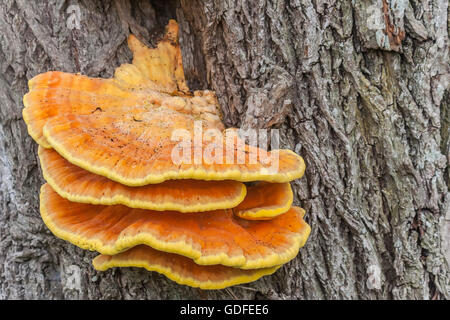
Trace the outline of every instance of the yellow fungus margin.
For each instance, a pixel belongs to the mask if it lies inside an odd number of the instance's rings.
[[[53,148],[62,156],[71,163],[88,171],[108,178],[112,180],[128,186],[141,186],[149,184],[155,184],[163,182],[167,180],[176,179],[217,180],[233,180],[242,182],[263,181],[280,183],[287,182],[301,178],[304,174],[306,167],[303,158],[292,151],[288,149],[279,149],[280,157],[283,152],[289,155],[295,156],[298,161],[298,167],[294,170],[283,173],[274,173],[267,169],[256,172],[243,172],[238,169],[222,171],[209,171],[201,168],[197,169],[192,168],[185,170],[177,170],[166,171],[160,174],[151,173],[142,178],[126,178],[110,170],[106,167],[98,166],[93,165],[87,161],[71,153],[65,148],[64,144],[59,142],[52,137],[47,126],[44,126],[43,130],[44,136]]]
[[[24,109],[23,107],[22,112],[23,119],[27,126],[27,130],[29,134],[33,139],[35,141],[41,146],[48,149],[52,147],[51,146],[47,141],[44,136],[40,133],[36,132],[31,124],[29,112],[31,112],[31,108],[29,108],[29,102],[28,104],[27,94],[25,94],[23,98]],[[31,80],[28,81],[30,88],[30,82]]]
[[[236,210],[236,208],[232,209],[235,215],[243,219],[250,220],[269,220],[274,218],[277,216],[286,212],[291,208],[293,201],[293,194],[292,189],[289,183],[285,183],[285,189],[287,201],[281,206],[259,207],[243,210]]]
[[[90,196],[80,196],[71,194],[61,189],[55,181],[48,176],[44,170],[42,170],[44,179],[60,196],[73,202],[97,205],[124,205],[131,208],[159,211],[176,211],[184,213],[212,211],[216,210],[233,208],[244,200],[247,192],[244,184],[241,193],[235,199],[222,201],[218,202],[202,203],[187,205],[171,202],[166,202],[161,204],[145,201],[128,199],[128,197],[121,195],[115,195],[112,197],[106,197],[98,198]]]
[[[56,181],[48,174],[46,166],[43,162],[40,154],[42,151],[39,147],[38,153],[41,164],[42,173],[45,180],[60,196],[73,202],[83,203],[97,205],[124,205],[128,207],[142,209],[160,211],[167,211],[165,210],[176,211],[185,213],[192,212],[200,212],[217,210],[222,209],[227,209],[235,207],[245,199],[247,192],[246,186],[243,183],[239,195],[232,199],[215,202],[202,202],[195,204],[189,205],[171,202],[159,203],[155,203],[150,201],[134,200],[127,197],[125,195],[117,194],[111,197],[101,197],[101,198],[90,196],[75,195],[68,192],[64,191],[60,184]]]
[[[236,285],[255,281],[264,276],[272,274],[278,270],[281,266],[276,266],[268,268],[263,268],[251,270],[246,270],[236,269],[235,274],[232,276],[221,281],[215,281],[207,280],[203,281],[190,276],[183,276],[171,268],[158,263],[151,262],[147,260],[135,259],[119,260],[112,256],[98,255],[92,262],[95,269],[99,271],[105,271],[108,269],[116,267],[135,267],[144,268],[149,271],[155,271],[163,275],[179,284],[206,290],[216,290]]]

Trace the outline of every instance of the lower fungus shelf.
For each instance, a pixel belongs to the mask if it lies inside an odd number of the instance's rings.
[[[61,156],[53,149],[46,149],[40,146],[38,153],[43,174],[45,179],[60,196],[74,202],[107,205],[123,204],[129,207],[160,211],[173,210],[181,212],[197,212],[232,208],[241,203],[246,195],[246,188],[243,183],[229,180],[223,181],[181,180],[169,180],[159,184],[152,184],[140,187],[129,187],[90,172],[74,165]]]
[[[289,211],[270,220],[255,221],[245,220],[234,216],[231,210],[220,210],[197,213],[183,213],[172,211],[155,211],[131,208],[119,205],[105,206],[71,202],[60,196],[46,183],[41,190],[41,215],[48,228],[57,236],[82,248],[97,251],[103,254],[113,255],[140,244],[145,244],[157,250],[179,254],[192,259],[199,265],[213,265],[218,264],[245,269],[267,268],[283,264],[294,258],[309,236],[310,228],[303,219],[304,210],[293,206]]]
[[[287,212],[291,207],[293,200],[293,193],[289,182],[283,183],[258,182],[258,183],[247,187],[247,195],[243,201],[233,209],[234,214],[241,218],[249,220],[268,220]]]
[[[159,251],[144,245],[138,245],[123,252],[112,256],[106,255],[99,255],[92,261],[96,270],[103,271],[115,267],[139,267],[144,268],[149,271],[155,271],[180,284],[203,289],[221,289],[235,285],[254,281],[264,276],[274,273],[280,266],[276,266],[268,268],[246,270],[218,265],[203,266],[195,264],[191,259],[175,254]]]

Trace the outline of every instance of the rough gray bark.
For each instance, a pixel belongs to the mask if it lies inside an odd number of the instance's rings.
[[[330,299],[450,299],[449,249],[450,245],[449,140],[450,116],[448,29],[448,1],[444,0],[334,0],[263,0],[101,1],[47,1],[3,0],[0,4],[0,280],[0,298],[102,299],[233,298]],[[42,181],[36,153],[37,146],[28,135],[21,115],[22,97],[27,91],[27,78],[54,69],[108,78],[119,64],[130,61],[131,55],[126,45],[126,37],[131,31],[150,44],[154,43],[169,18],[176,18],[180,24],[183,61],[191,88],[209,88],[217,92],[227,125],[248,128],[280,128],[283,146],[294,150],[305,158],[307,169],[305,177],[293,183],[297,203],[307,210],[307,220],[312,228],[311,236],[299,256],[273,275],[250,284],[209,292],[177,285],[160,275],[133,268],[96,272],[90,264],[95,253],[84,251],[53,236],[42,223],[38,209],[38,192]],[[77,5],[81,13],[79,30],[68,28],[71,5]]]

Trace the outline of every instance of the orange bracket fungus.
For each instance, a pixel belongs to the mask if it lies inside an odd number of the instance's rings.
[[[38,152],[44,178],[59,195],[71,201],[85,203],[108,205],[121,204],[131,207],[161,211],[166,210],[174,210],[182,212],[194,212],[232,208],[238,205],[246,195],[246,188],[243,183],[229,180],[223,181],[179,180],[169,180],[159,184],[152,184],[139,187],[129,187],[92,173],[72,164],[59,155],[55,150],[40,147]]]
[[[293,207],[284,214],[270,220],[253,221],[241,219],[234,216],[231,210],[220,210],[197,213],[181,213],[174,211],[154,211],[131,208],[119,205],[109,206],[94,205],[71,202],[59,196],[48,184],[44,184],[41,190],[40,203],[41,216],[49,229],[57,236],[85,249],[94,250],[107,255],[113,255],[140,244],[144,244],[157,250],[179,254],[193,259],[195,263],[203,265],[219,264],[244,269],[266,268],[286,263],[297,255],[298,251],[305,243],[311,228],[303,221],[304,209]]]
[[[122,65],[111,79],[99,79],[59,72],[49,72],[37,76],[29,81],[30,92],[25,95],[23,115],[30,134],[41,146],[53,148],[70,162],[86,170],[130,186],[140,186],[172,179],[222,180],[287,182],[302,176],[305,168],[303,159],[290,150],[259,151],[255,164],[250,161],[246,146],[239,150],[235,144],[227,145],[226,137],[218,137],[224,128],[219,116],[219,107],[214,94],[209,91],[197,91],[192,95],[185,84],[181,61],[181,54],[177,38],[178,27],[174,21],[168,25],[168,33],[155,49],[145,48],[135,37],[130,37],[129,43],[134,55],[133,64]],[[273,154],[279,159],[276,171],[271,170],[271,163],[263,162],[262,155],[269,157]],[[173,162],[173,158],[181,144],[183,149],[180,163]],[[243,164],[234,161],[238,152],[244,155]],[[195,143],[182,144],[187,137]],[[217,150],[227,150],[221,156]],[[214,132],[214,137],[208,137],[208,133]],[[211,156],[205,155],[211,149]]]
[[[186,84],[178,39],[178,24],[171,19],[163,38],[155,48],[148,48],[132,35],[127,40],[133,55],[132,63],[119,66],[111,79],[91,78],[83,75],[52,71],[37,75],[29,81],[29,91],[24,97],[23,117],[30,135],[39,145],[38,153],[43,174],[47,183],[41,187],[40,210],[43,221],[56,236],[82,248],[100,253],[93,261],[95,269],[102,271],[115,267],[140,267],[163,274],[177,283],[205,289],[219,289],[256,280],[270,274],[295,257],[309,236],[310,227],[303,219],[306,211],[293,205],[293,194],[289,182],[302,176],[305,170],[304,160],[291,150],[266,150],[245,143],[233,128],[226,129],[221,120],[220,109],[214,92],[206,90],[191,92]]]
[[[141,267],[151,271],[156,271],[166,276],[177,283],[205,289],[219,289],[238,284],[254,281],[263,276],[274,273],[280,266],[276,266],[267,268],[246,270],[219,265],[203,266],[198,265],[188,258],[175,254],[168,253],[156,250],[144,245],[139,245],[120,253],[112,256],[104,255],[99,255],[93,261],[93,266],[101,272],[113,267]]]
[[[263,220],[270,219],[286,212],[290,209],[293,201],[293,194],[289,183],[275,183],[259,182],[252,186],[248,187],[248,193],[244,201],[234,208],[232,209],[236,215],[242,218],[250,220]]]

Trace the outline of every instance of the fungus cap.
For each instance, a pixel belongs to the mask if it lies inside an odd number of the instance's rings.
[[[147,269],[149,271],[155,271],[164,275],[179,284],[211,290],[212,289],[221,289],[235,285],[255,281],[263,276],[273,274],[280,266],[276,266],[268,268],[246,270],[220,265],[214,265],[204,266],[198,265],[191,259],[176,254],[159,251],[144,245],[139,245],[112,256],[106,255],[99,255],[92,261],[96,270],[103,271],[115,267],[139,267]]]
[[[233,208],[234,214],[241,218],[249,220],[265,220],[273,218],[288,211],[292,205],[293,199],[293,193],[289,182],[283,183],[278,183],[258,182],[253,185],[247,187],[247,195],[244,200],[237,207]]]
[[[290,150],[276,150],[269,152],[259,149],[255,153],[259,158],[252,164],[250,150],[256,149],[246,145],[242,146],[225,138],[214,143],[201,138],[196,147],[196,142],[194,116],[179,113],[170,109],[162,107],[148,112],[144,112],[137,115],[128,113],[113,116],[101,113],[86,116],[62,115],[49,119],[44,127],[44,136],[51,145],[61,155],[72,163],[88,171],[101,175],[125,185],[138,186],[175,179],[224,180],[249,181],[262,180],[273,182],[284,182],[293,180],[303,175],[305,168],[303,159]],[[180,148],[180,142],[172,138],[174,130],[188,132],[187,143]],[[205,153],[212,145],[223,151],[218,153],[211,159]],[[232,154],[231,161],[227,160],[227,154]],[[243,157],[242,161],[237,160],[240,153]],[[275,159],[267,162],[263,159]]]
[[[126,111],[147,110],[161,106],[175,109],[182,113],[194,114],[200,119],[213,123],[217,129],[224,129],[218,114],[217,101],[213,92],[206,90],[190,93],[185,81],[180,48],[178,41],[178,25],[174,20],[170,20],[165,35],[155,48],[147,48],[135,37],[131,35],[128,40],[128,44],[133,54],[133,64],[122,64],[115,72],[114,79],[91,78],[83,75],[52,71],[37,75],[28,81],[29,91],[23,98],[24,103],[23,116],[28,128],[29,133],[34,139],[39,144],[47,148],[51,147],[43,135],[42,129],[48,119],[63,114],[86,115],[97,112],[104,112],[113,113],[118,110]]]
[[[59,196],[47,183],[41,188],[40,203],[41,215],[46,225],[55,235],[84,249],[94,250],[106,255],[113,255],[140,244],[145,244],[157,250],[183,255],[194,260],[196,264],[207,265],[219,264],[247,269],[265,268],[283,264],[295,257],[306,241],[310,231],[310,226],[303,221],[304,209],[293,207],[286,213],[268,221],[251,221],[238,218],[229,210],[220,210],[198,213],[182,213],[171,211],[162,212],[131,208],[119,205],[111,206],[94,205],[71,202]]]
[[[196,119],[209,123],[209,127],[223,131],[224,127],[219,116],[217,99],[212,91],[195,91],[193,95],[186,95],[174,96],[145,87],[131,88],[122,87],[118,81],[114,79],[91,78],[83,75],[66,73],[58,71],[50,71],[36,76],[29,81],[29,92],[24,95],[23,102],[25,107],[22,113],[30,134],[37,143],[47,148],[51,147],[43,135],[43,127],[49,119],[59,115],[89,115],[99,113],[106,113],[110,115],[128,113],[136,114],[150,111],[156,108],[163,107],[174,110],[182,114],[194,115]]]
[[[60,196],[74,202],[107,205],[123,204],[129,207],[147,209],[160,211],[171,210],[182,212],[198,212],[212,210],[232,208],[242,202],[246,195],[246,188],[243,183],[229,180],[223,181],[177,180],[171,180],[158,184],[153,184],[140,187],[129,187],[92,173],[72,164],[59,155],[54,149],[46,149],[40,146],[38,152],[44,178]]]
[[[225,127],[220,119],[220,109],[214,93],[206,90],[190,93],[186,85],[178,40],[178,26],[172,20],[168,26],[166,35],[155,49],[147,48],[131,35],[128,42],[134,56],[132,64],[125,64],[117,69],[113,79],[101,79],[55,71],[38,75],[29,81],[29,92],[24,97],[23,116],[31,136],[43,147],[56,149],[60,155],[79,167],[128,186],[140,186],[172,179],[227,180],[247,181],[262,180],[276,182],[285,182],[301,177],[305,169],[303,159],[290,150],[279,150],[268,152],[247,146],[227,145],[223,138],[216,138]],[[175,162],[173,156],[181,146],[180,142],[173,137],[179,133],[187,134],[191,143],[187,149],[188,161]],[[249,150],[258,150],[258,159],[254,164],[248,155]],[[196,133],[196,122],[206,133]],[[278,159],[275,167],[273,161],[266,164],[265,159]],[[243,161],[238,160],[238,154],[244,154]],[[196,146],[196,137],[201,139]],[[231,150],[231,161],[227,154]],[[221,157],[218,148],[224,153]]]

